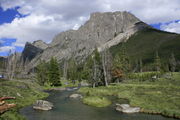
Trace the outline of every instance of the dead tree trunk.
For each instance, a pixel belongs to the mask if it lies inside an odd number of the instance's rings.
[[[142,74],[143,70],[142,71],[143,66],[142,59],[140,59],[139,62],[140,71]]]
[[[67,72],[68,64],[66,60],[64,60],[63,75],[63,78],[66,79],[67,79]]]
[[[107,61],[107,54],[105,49],[102,54],[102,65],[103,69],[104,79],[105,86],[108,86],[107,73],[107,67],[106,69]]]
[[[94,58],[94,70],[93,74],[94,72],[93,77],[93,82],[92,80],[93,84],[93,88],[95,88],[97,77],[97,69],[96,60]]]
[[[14,77],[17,66],[17,53],[12,54],[10,50],[7,60],[6,69],[7,74],[7,78],[10,80],[12,80]]]

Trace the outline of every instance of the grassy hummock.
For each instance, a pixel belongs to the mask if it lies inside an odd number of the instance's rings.
[[[84,98],[83,99],[83,103],[91,106],[100,107],[105,107],[110,105],[111,103],[111,101],[104,97],[93,96],[89,96]]]
[[[25,80],[14,80],[10,81],[6,80],[0,80],[0,96],[7,96],[16,97],[16,99],[14,100],[9,100],[6,102],[11,103],[15,103],[17,106],[15,108],[11,109],[0,116],[0,120],[24,120],[25,118],[18,113],[19,109],[25,106],[29,105],[33,103],[38,99],[40,99],[44,98],[48,96],[48,94],[41,91],[43,90],[41,86],[40,86],[36,83],[31,81]]]
[[[165,116],[171,117],[180,118],[180,73],[173,73],[173,76],[170,78],[160,78],[153,82],[150,82],[146,81],[142,82],[134,80],[121,83],[115,85],[111,85],[107,87],[88,88],[88,87],[79,89],[79,92],[85,95],[92,96],[96,95],[97,96],[114,96],[119,99],[123,98],[129,100],[131,106],[137,106],[142,108],[142,112],[149,113],[161,114]],[[91,103],[91,99],[89,99],[89,103]]]

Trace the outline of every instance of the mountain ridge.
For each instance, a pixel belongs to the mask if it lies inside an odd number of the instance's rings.
[[[108,12],[102,13],[98,12],[96,13],[92,13],[89,20],[77,30],[70,30],[63,32],[62,32],[55,36],[52,42],[47,45],[45,45],[45,49],[41,50],[33,57],[28,65],[29,68],[31,69],[37,65],[41,60],[48,61],[53,57],[56,57],[59,62],[73,58],[80,62],[84,61],[93,51],[97,48],[99,52],[100,52],[106,49],[110,49],[114,46],[119,46],[117,45],[123,42],[127,42],[132,39],[133,36],[139,32],[145,30],[150,30],[154,31],[152,35],[153,37],[153,34],[158,35],[154,38],[150,36],[149,35],[149,39],[145,38],[149,41],[142,41],[143,38],[137,38],[140,39],[135,41],[138,42],[133,44],[142,44],[146,45],[146,43],[144,42],[153,41],[153,39],[157,39],[164,44],[162,38],[164,39],[163,35],[164,36],[168,37],[169,36],[178,35],[178,34],[166,32],[164,31],[158,30],[148,25],[140,20],[132,14],[127,12]],[[157,37],[157,36],[162,33],[161,37]],[[33,44],[37,42],[30,44],[38,47]],[[150,43],[149,46],[152,44],[154,45],[154,43]],[[168,41],[172,39],[171,37]],[[136,51],[134,48],[134,52]],[[25,49],[23,52],[26,51]]]
[[[130,13],[128,12],[107,12],[103,13],[97,12],[96,13],[92,13],[89,20],[77,30],[70,30],[63,32],[55,36],[53,40],[45,50],[40,54],[39,54],[31,61],[30,66],[35,66],[37,65],[39,60],[42,60],[49,61],[51,57],[55,57],[57,58],[59,62],[65,59],[69,59],[73,56],[76,60],[81,61],[88,57],[94,50],[97,47],[99,51],[103,51],[108,45],[108,48],[121,42],[125,39],[127,39],[132,35],[138,31],[145,28],[150,26],[146,24],[141,21],[136,17]]]

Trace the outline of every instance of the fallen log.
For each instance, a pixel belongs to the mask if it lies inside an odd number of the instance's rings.
[[[0,101],[12,99],[15,99],[15,97],[0,97]]]
[[[15,104],[4,104],[0,106],[0,114],[1,114],[10,109],[11,108],[15,107],[17,105]]]
[[[6,103],[5,102],[5,101],[0,101],[0,106]]]
[[[8,104],[3,100],[15,99],[15,97],[0,97],[0,114],[1,114],[10,109],[16,106],[16,104]]]

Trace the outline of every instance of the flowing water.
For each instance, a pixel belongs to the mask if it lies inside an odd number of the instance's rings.
[[[68,96],[74,92],[72,91],[52,91],[48,93],[50,93],[50,96],[45,100],[47,100],[53,103],[55,107],[52,110],[48,111],[42,111],[34,110],[32,107],[32,105],[21,109],[20,112],[23,115],[29,120],[174,120],[176,119],[168,118],[158,115],[152,115],[139,113],[135,114],[125,114],[115,111],[114,107],[112,106],[104,108],[98,108],[85,105],[79,100],[77,99],[70,99]]]

